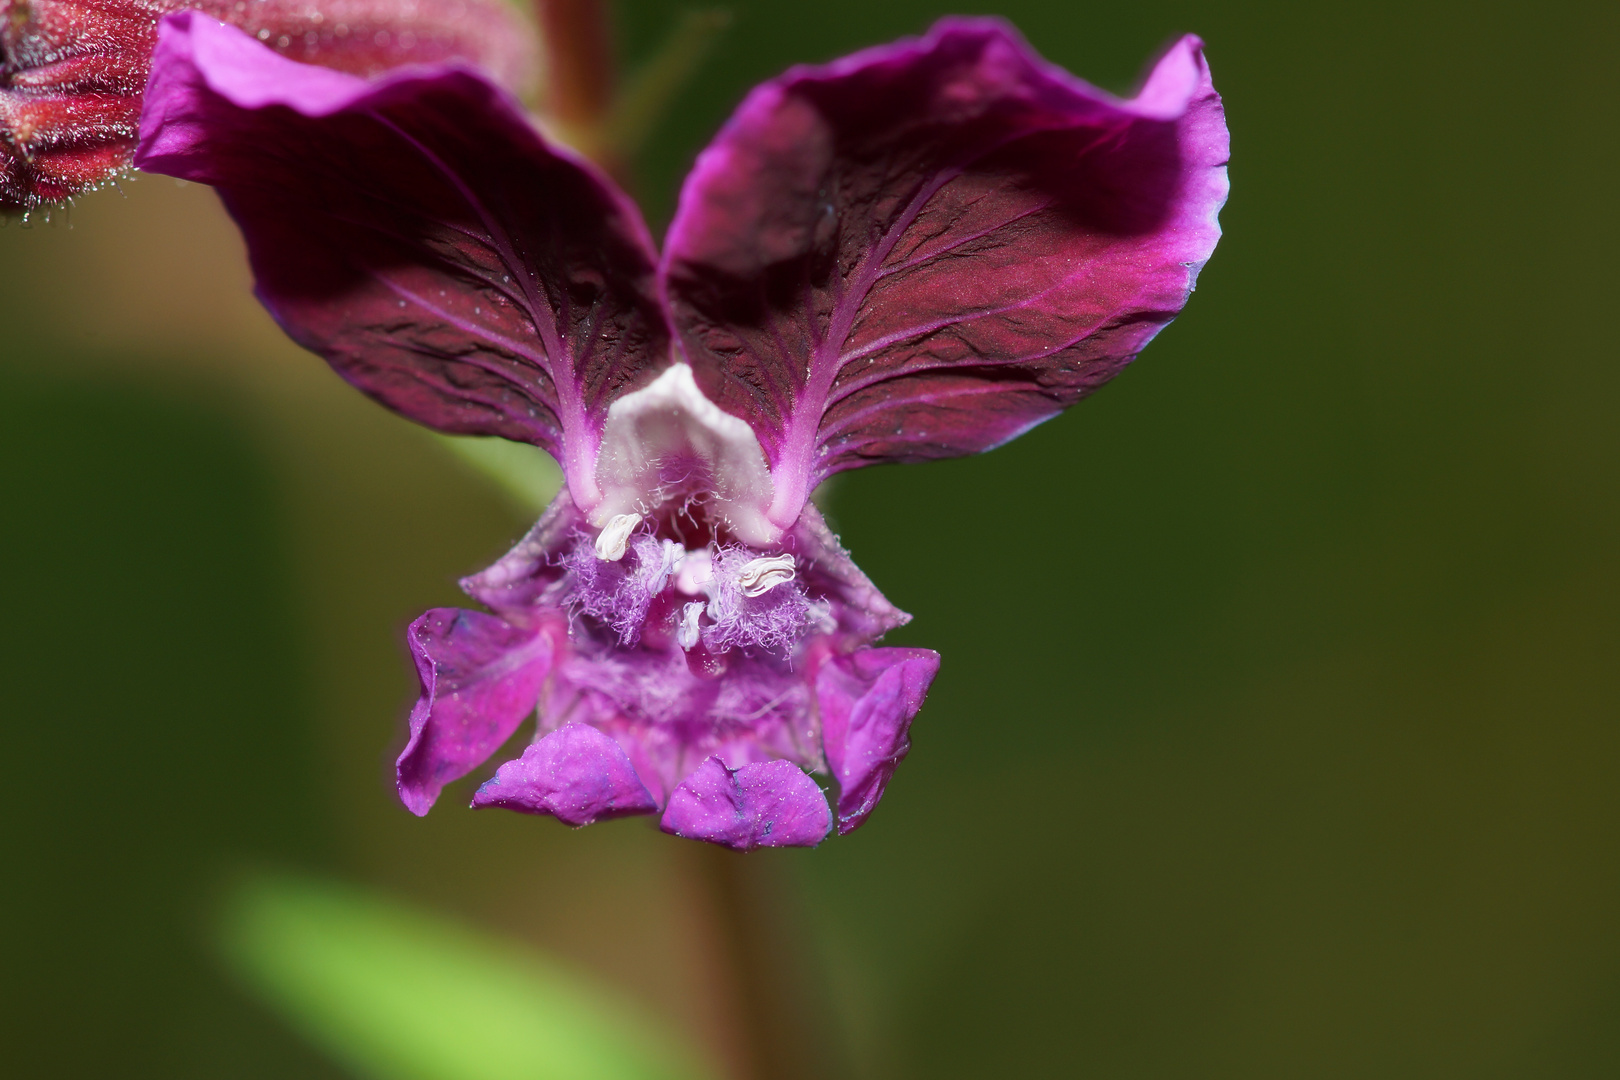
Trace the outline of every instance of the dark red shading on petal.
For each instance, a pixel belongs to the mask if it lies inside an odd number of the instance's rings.
[[[62,200],[103,183],[129,166],[159,18],[166,13],[192,8],[244,29],[284,55],[306,62],[369,76],[405,64],[466,60],[477,64],[504,85],[520,93],[532,77],[538,48],[531,28],[503,0],[253,0],[0,0],[0,210],[22,210]]]
[[[611,737],[584,723],[569,723],[527,747],[521,757],[501,765],[494,777],[479,788],[471,804],[474,808],[501,807],[527,813],[552,815],[574,827],[623,816],[652,813],[658,806],[637,775],[622,747]]]
[[[660,271],[677,332],[705,394],[753,425],[771,462],[777,493],[770,520],[785,529],[815,483],[836,472],[872,463],[935,459],[988,450],[1054,415],[1111,378],[1180,310],[1219,234],[1216,215],[1226,196],[1227,137],[1223,112],[1196,38],[1184,38],[1157,64],[1138,98],[1122,102],[1041,61],[1011,27],[995,19],[945,19],[924,39],[871,50],[823,67],[798,67],[754,90],[699,160],[684,187]]]
[[[561,460],[576,504],[587,510],[595,503],[594,459],[608,403],[667,363],[667,324],[654,294],[654,252],[637,209],[607,178],[570,151],[547,144],[511,97],[471,70],[443,68],[402,71],[370,82],[282,59],[239,32],[194,14],[181,14],[163,22],[142,122],[138,167],[215,185],[244,233],[262,301],[294,340],[325,357],[344,378],[394,411],[445,432],[497,435],[540,445]]]
[[[431,610],[410,624],[406,641],[415,662],[422,690],[409,718],[409,740],[397,762],[398,794],[408,809],[419,816],[428,813],[444,785],[469,773],[497,750],[535,708],[542,685],[552,665],[553,649],[549,635],[536,628],[520,628],[494,616],[465,610],[443,608]]]
[[[663,831],[685,838],[708,841],[743,851],[758,847],[815,846],[831,831],[832,821],[826,799],[813,780],[791,761],[779,760],[751,763],[732,771],[717,757],[708,758],[672,791],[660,825]]]
[[[817,673],[816,691],[821,717],[825,755],[841,789],[837,802],[838,830],[841,836],[862,824],[878,803],[891,776],[910,748],[908,731],[940,666],[939,653],[924,649],[891,647],[865,649],[826,662]]]

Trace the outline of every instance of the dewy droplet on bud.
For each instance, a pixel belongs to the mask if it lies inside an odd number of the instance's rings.
[[[529,24],[502,0],[209,0],[0,0],[0,213],[30,210],[104,186],[129,168],[160,17],[189,8],[240,28],[295,60],[368,76],[402,66],[460,60],[472,63],[520,96],[534,77],[538,47]]]

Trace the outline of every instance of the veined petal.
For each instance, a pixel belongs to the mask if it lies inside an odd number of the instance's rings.
[[[473,808],[500,807],[536,814],[549,814],[575,827],[617,817],[655,812],[657,806],[618,743],[589,724],[570,723],[529,745],[519,759],[502,764],[493,778],[480,787],[472,802]]]
[[[534,709],[554,656],[551,640],[541,627],[520,627],[485,613],[443,608],[430,610],[411,624],[406,638],[418,671],[422,692],[410,715],[409,740],[397,762],[398,791],[407,808],[419,816],[427,813],[444,785],[474,770],[505,742]]]
[[[721,408],[750,421],[772,466],[774,524],[789,527],[816,482],[838,471],[876,462],[925,460],[987,450],[1049,418],[1114,376],[1181,309],[1220,232],[1215,217],[1227,194],[1224,115],[1196,38],[1184,38],[1162,58],[1135,99],[1115,99],[1041,60],[1006,23],[987,19],[945,19],[926,38],[864,52],[827,66],[796,68],[754,90],[696,164],[683,189],[659,273],[677,332],[700,386]]]
[[[908,731],[939,668],[939,654],[927,649],[889,647],[865,649],[827,661],[817,674],[816,689],[827,761],[841,787],[837,802],[838,830],[841,836],[859,826],[875,808],[895,770],[910,749]]]
[[[742,850],[759,847],[816,846],[831,830],[831,815],[824,796],[811,778],[789,760],[755,762],[734,770],[727,768],[717,755],[704,761],[673,791],[660,824],[663,830],[678,836],[707,841]]]
[[[261,300],[292,338],[326,358],[343,377],[396,412],[446,432],[497,435],[535,444],[560,458],[575,503],[588,512],[597,500],[593,465],[611,400],[647,381],[669,361],[667,323],[653,292],[653,247],[635,205],[589,163],[542,138],[510,96],[470,69],[444,67],[403,70],[371,82],[281,58],[238,31],[192,12],[164,19],[142,119],[138,167],[216,186],[246,238]]]

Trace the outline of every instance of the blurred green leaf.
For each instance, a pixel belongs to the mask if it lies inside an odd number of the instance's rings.
[[[452,436],[431,433],[437,441],[465,463],[494,482],[515,508],[528,518],[535,518],[559,491],[563,480],[560,468],[547,453],[533,446],[496,437]]]
[[[607,139],[614,151],[624,159],[632,159],[639,153],[648,136],[662,119],[687,83],[709,57],[717,41],[733,20],[731,12],[723,9],[683,11],[678,17],[675,28],[655,54],[622,86],[607,121]]]
[[[306,1037],[361,1076],[387,1080],[693,1080],[703,1075],[687,1051],[624,1004],[523,947],[476,933],[443,918],[344,886],[288,876],[256,876],[244,880],[230,893],[220,940],[231,968]]]

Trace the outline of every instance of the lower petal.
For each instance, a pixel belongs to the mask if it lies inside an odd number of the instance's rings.
[[[527,813],[549,814],[575,827],[617,817],[654,812],[658,806],[634,770],[625,752],[614,739],[585,723],[569,723],[527,747],[521,757],[501,765],[495,776],[478,790],[472,802],[473,808],[502,807]]]
[[[492,615],[443,607],[429,611],[411,624],[406,637],[421,682],[421,694],[410,715],[410,738],[397,763],[398,792],[406,807],[419,816],[427,814],[445,784],[469,773],[498,749],[535,707],[543,683],[552,666],[553,651],[550,639],[539,627],[518,627]]]
[[[808,775],[790,761],[777,760],[747,764],[736,770],[728,769],[717,755],[709,757],[673,791],[661,821],[663,831],[686,838],[709,841],[741,851],[757,847],[816,846],[832,829],[831,813],[822,792]]]
[[[829,661],[818,671],[816,686],[826,759],[841,787],[837,803],[839,834],[843,835],[859,826],[877,805],[894,770],[909,750],[908,730],[939,667],[939,655],[931,650],[893,647],[864,649]]]

